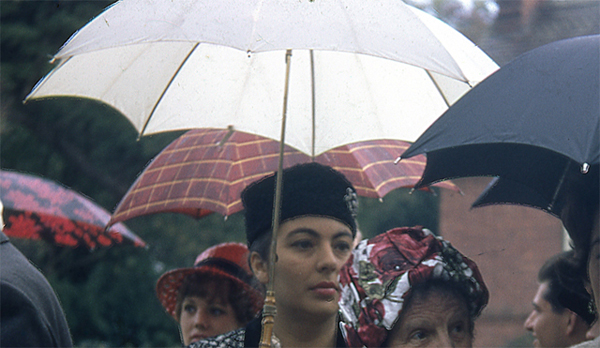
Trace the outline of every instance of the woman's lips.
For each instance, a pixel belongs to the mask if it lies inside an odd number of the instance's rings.
[[[334,282],[321,282],[309,289],[316,294],[321,297],[330,298],[334,296],[339,292],[339,288],[337,286]]]
[[[190,343],[193,343],[204,339],[208,337],[209,336],[203,335],[195,335],[190,338]]]

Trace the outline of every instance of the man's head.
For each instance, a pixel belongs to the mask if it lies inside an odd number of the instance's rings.
[[[534,308],[524,324],[525,328],[533,333],[535,338],[534,345],[538,347],[568,347],[584,341],[585,335],[594,319],[594,315],[589,313],[587,309],[590,297],[585,290],[583,279],[577,272],[577,265],[573,257],[573,252],[564,252],[551,258],[543,265],[538,274],[539,287],[533,301]]]

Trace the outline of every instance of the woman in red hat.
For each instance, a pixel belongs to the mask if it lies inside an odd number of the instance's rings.
[[[168,313],[179,323],[182,341],[185,346],[197,341],[243,327],[253,318],[263,305],[263,295],[261,286],[253,275],[248,265],[248,248],[242,243],[223,243],[206,250],[198,256],[193,267],[173,270],[162,275],[158,281],[156,290],[159,300]]]

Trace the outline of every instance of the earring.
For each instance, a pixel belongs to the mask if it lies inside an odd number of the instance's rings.
[[[594,301],[590,299],[590,302],[589,300],[587,308],[589,313],[591,314],[595,314],[596,313],[595,304],[594,306]]]

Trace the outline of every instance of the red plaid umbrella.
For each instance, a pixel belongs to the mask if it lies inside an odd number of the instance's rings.
[[[177,212],[199,217],[215,212],[227,216],[242,210],[240,193],[249,184],[277,170],[279,155],[279,142],[256,135],[232,130],[214,129],[195,129],[185,133],[160,152],[141,174],[117,206],[110,223],[115,223],[143,215],[166,212]],[[328,165],[343,173],[354,185],[359,195],[374,198],[382,198],[391,190],[401,187],[411,187],[418,181],[425,165],[425,156],[412,158],[397,165],[393,163],[397,151],[403,151],[411,144],[396,140],[371,140],[337,147],[316,157],[314,161]],[[311,157],[286,145],[284,152],[284,167],[311,161]],[[446,182],[441,187],[457,189],[452,183]]]
[[[40,239],[63,246],[77,247],[83,245],[90,249],[121,243],[127,243],[139,247],[144,247],[146,243],[122,224],[118,224],[105,231],[105,227],[110,218],[110,213],[86,197],[55,182],[31,175],[8,171],[0,170],[0,199],[3,206],[2,216],[5,224],[3,231],[7,236],[19,238]]]

